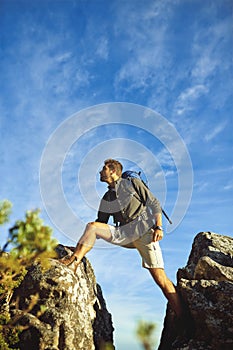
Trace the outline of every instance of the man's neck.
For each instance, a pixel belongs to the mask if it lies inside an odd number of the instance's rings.
[[[116,183],[117,180],[118,182],[119,178],[120,177],[115,177],[114,180],[113,178],[111,182],[108,182],[108,186],[111,188],[114,188]]]

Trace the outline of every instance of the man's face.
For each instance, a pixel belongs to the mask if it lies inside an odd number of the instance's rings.
[[[101,171],[100,172],[100,181],[103,182],[107,182],[110,178],[112,174],[112,172],[107,165],[104,165]]]

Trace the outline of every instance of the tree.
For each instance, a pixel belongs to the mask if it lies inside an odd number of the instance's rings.
[[[156,330],[156,324],[144,321],[139,321],[138,324],[136,331],[137,338],[138,338],[142,345],[145,350],[151,350],[154,344],[154,339],[153,339],[155,328]]]
[[[0,201],[0,225],[4,224],[9,221],[9,217],[11,213],[12,203],[10,201],[6,200],[2,201]]]
[[[0,252],[0,309],[1,313],[0,320],[0,350],[9,350],[18,340],[18,335],[21,330],[17,323],[16,319],[12,318],[8,306],[13,294],[15,288],[19,286],[27,272],[28,267],[34,263],[39,263],[42,269],[46,269],[50,266],[49,262],[49,258],[56,258],[55,248],[58,242],[52,238],[52,229],[44,224],[43,220],[39,216],[40,211],[37,209],[31,211],[27,211],[24,220],[18,220],[13,227],[9,229],[9,236],[7,241],[4,245]],[[9,221],[9,216],[11,212],[12,205],[8,200],[0,201],[0,225]],[[35,299],[25,312],[34,306]]]

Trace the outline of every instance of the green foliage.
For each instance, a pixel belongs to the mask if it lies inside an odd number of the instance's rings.
[[[24,221],[17,221],[15,226],[10,230],[10,241],[14,248],[12,249],[11,253],[16,257],[22,259],[26,258],[27,262],[32,259],[39,258],[49,255],[54,254],[54,249],[57,244],[55,240],[51,238],[52,233],[52,229],[48,226],[44,226],[43,220],[38,216],[40,212],[38,209],[33,211],[27,211],[26,216]]]
[[[9,217],[11,212],[12,204],[11,202],[7,200],[2,200],[4,201],[0,201],[0,225],[1,225],[9,221]]]
[[[144,321],[139,321],[137,326],[136,333],[138,339],[142,345],[145,350],[150,350],[153,348],[154,344],[154,332],[156,328],[156,325],[157,324]]]
[[[57,244],[56,240],[52,238],[52,229],[48,226],[44,225],[43,221],[39,216],[40,210],[34,210],[32,211],[27,211],[24,220],[18,220],[15,224],[9,231],[9,237],[7,242],[4,246],[3,250],[0,251],[0,304],[1,308],[0,327],[0,350],[6,350],[18,342],[18,335],[22,329],[14,323],[16,323],[15,319],[11,318],[10,314],[5,306],[8,304],[13,294],[14,289],[19,286],[27,272],[27,269],[32,263],[39,262],[42,268],[45,269],[49,267],[49,258],[56,258],[55,248]],[[6,200],[1,202],[0,203],[0,224],[3,224],[9,220],[12,204]],[[11,248],[9,252],[4,252],[9,245]],[[30,310],[31,305],[25,312]],[[40,313],[44,311],[41,309]]]
[[[11,350],[13,345],[15,350],[16,348],[14,345],[18,343],[20,331],[21,331],[20,327],[10,327],[9,325],[5,320],[9,318],[9,315],[7,315],[3,313],[1,316],[0,325],[0,350]],[[3,322],[4,324],[2,325],[1,323]],[[5,315],[5,319],[4,321],[4,317]]]

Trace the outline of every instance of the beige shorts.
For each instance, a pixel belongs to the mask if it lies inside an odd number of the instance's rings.
[[[145,268],[164,268],[164,265],[162,253],[159,242],[152,242],[152,236],[153,230],[150,230],[142,236],[134,241],[129,243],[127,237],[124,236],[124,234],[122,235],[119,229],[111,225],[109,225],[110,230],[112,235],[111,243],[117,245],[127,248],[136,248],[141,256],[142,258],[142,266]]]

